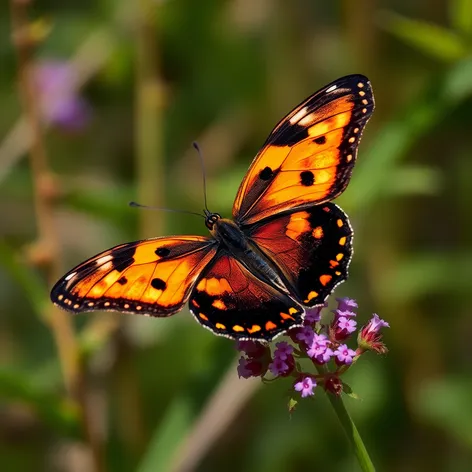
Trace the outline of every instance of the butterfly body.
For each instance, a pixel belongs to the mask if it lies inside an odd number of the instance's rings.
[[[285,286],[280,277],[274,269],[269,259],[259,250],[255,244],[251,242],[237,223],[232,220],[223,218],[218,218],[215,222],[210,232],[220,245],[220,251],[225,251],[244,265],[253,275],[266,282],[274,285],[282,290],[286,290]],[[209,217],[214,218],[215,213]]]
[[[304,101],[277,125],[254,160],[238,191],[233,208],[233,221],[205,210],[205,224],[211,233],[211,237],[193,236],[161,237],[119,245],[84,262],[61,278],[51,292],[51,300],[61,307],[74,313],[98,310],[109,310],[162,317],[173,315],[188,301],[190,310],[199,323],[216,334],[236,339],[270,340],[292,327],[302,325],[306,309],[321,305],[338,284],[345,280],[352,254],[352,229],[347,215],[330,201],[342,192],[348,184],[356,158],[361,133],[374,108],[373,94],[368,79],[360,75],[350,75],[331,83]]]

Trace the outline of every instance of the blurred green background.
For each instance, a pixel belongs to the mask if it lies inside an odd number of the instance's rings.
[[[361,400],[345,399],[379,471],[472,471],[471,291],[472,287],[471,153],[472,105],[472,1],[345,0],[332,2],[300,0],[168,0],[30,1],[12,0],[0,4],[0,323],[0,460],[4,471],[233,471],[358,470],[339,423],[321,389],[313,401],[303,401],[291,418],[287,411],[288,380],[266,385],[236,378],[234,344],[199,327],[186,310],[166,320],[97,313],[74,317],[55,310],[47,297],[54,280],[80,261],[113,245],[144,237],[183,233],[207,234],[199,218],[127,208],[128,201],[200,211],[202,204],[199,162],[190,142],[197,139],[205,154],[210,209],[228,216],[239,183],[255,153],[277,121],[308,95],[342,75],[359,72],[371,78],[377,107],[365,131],[351,185],[337,202],[348,212],[357,235],[350,279],[335,292],[358,299],[361,324],[375,311],[392,325],[384,338],[391,352],[383,358],[367,354],[346,376]],[[25,101],[30,116],[40,116],[44,133],[31,133],[20,97],[29,79],[36,92]]]

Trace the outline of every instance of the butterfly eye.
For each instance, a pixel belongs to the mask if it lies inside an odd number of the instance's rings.
[[[217,213],[212,213],[207,216],[205,223],[208,229],[212,230],[216,222],[220,219],[221,219],[221,215]]]

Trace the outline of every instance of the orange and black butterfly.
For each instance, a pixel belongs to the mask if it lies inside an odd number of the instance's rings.
[[[212,236],[183,236],[161,237],[119,245],[90,259],[71,270],[56,284],[51,293],[52,301],[64,309],[76,313],[98,310],[109,310],[160,317],[174,315],[188,300],[190,310],[199,323],[216,334],[236,339],[269,340],[295,326],[302,324],[306,308],[321,305],[338,284],[346,279],[352,252],[353,232],[346,214],[330,201],[343,192],[348,184],[356,159],[357,150],[363,129],[374,109],[374,100],[370,82],[363,75],[349,75],[333,82],[306,99],[277,125],[254,160],[240,186],[234,203],[232,220],[223,218],[217,213],[205,212],[205,222]]]

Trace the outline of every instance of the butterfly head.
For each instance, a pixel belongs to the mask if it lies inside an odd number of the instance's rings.
[[[216,222],[220,219],[221,219],[221,215],[217,213],[212,213],[207,210],[204,210],[205,218],[205,224],[210,231],[214,229],[214,226]]]

